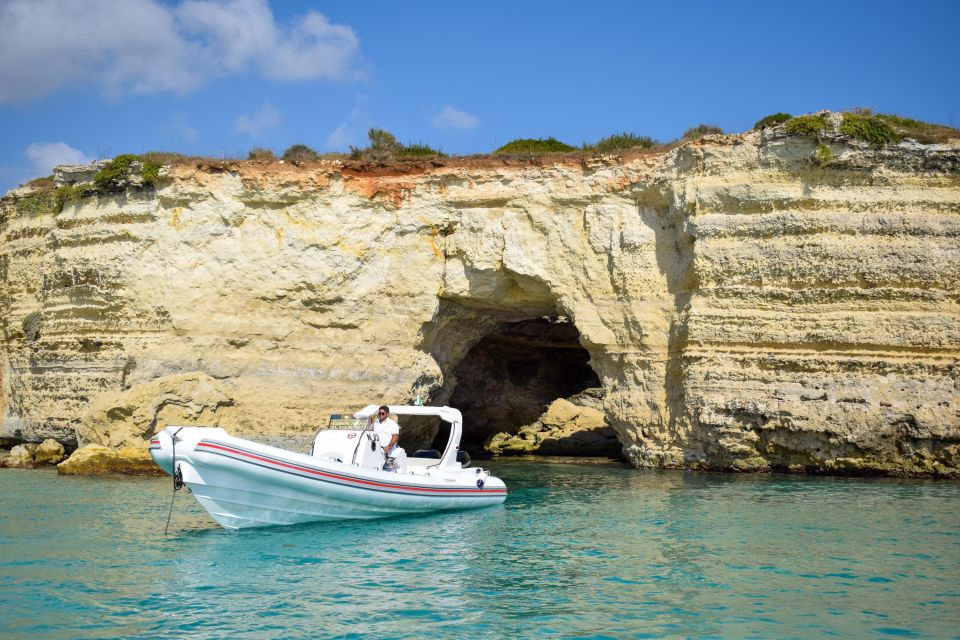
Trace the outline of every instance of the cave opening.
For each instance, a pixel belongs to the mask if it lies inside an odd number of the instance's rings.
[[[498,322],[477,341],[453,369],[455,385],[450,396],[450,405],[459,408],[465,417],[465,428],[461,447],[479,453],[484,442],[493,435],[502,432],[516,434],[520,427],[535,422],[555,399],[569,397],[584,391],[601,387],[601,382],[589,364],[590,356],[580,343],[580,334],[573,322],[563,316],[546,316],[541,318]],[[433,446],[446,442],[447,429],[440,429]]]

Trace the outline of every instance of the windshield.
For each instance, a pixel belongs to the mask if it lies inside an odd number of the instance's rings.
[[[327,429],[332,430],[364,430],[367,426],[367,420],[355,418],[352,414],[331,414],[328,423]]]

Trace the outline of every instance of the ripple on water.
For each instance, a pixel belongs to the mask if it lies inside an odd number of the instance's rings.
[[[549,636],[602,638],[684,636],[755,637],[865,636],[950,637],[960,625],[960,574],[960,487],[957,483],[645,472],[613,467],[499,461],[490,464],[512,489],[503,507],[381,521],[333,523],[233,532],[217,528],[186,492],[177,493],[169,537],[162,535],[171,493],[167,480],[60,478],[49,472],[0,471],[0,626],[6,637],[99,638],[260,637],[448,637],[452,634],[482,638]]]

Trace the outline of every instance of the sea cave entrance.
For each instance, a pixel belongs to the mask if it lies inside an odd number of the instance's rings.
[[[461,447],[471,452],[482,453],[484,442],[497,433],[516,434],[521,427],[536,422],[550,404],[559,398],[568,398],[584,392],[592,393],[591,403],[598,408],[602,402],[601,382],[590,365],[590,356],[580,343],[580,334],[573,322],[562,316],[551,315],[532,319],[485,323],[488,329],[452,367],[453,387],[447,389],[449,404],[463,411],[466,426]],[[434,449],[446,442],[447,429],[441,428],[434,442]]]
[[[590,354],[579,344],[579,332],[573,323],[562,317],[548,316],[539,319],[500,323],[470,350],[455,370],[457,385],[451,396],[451,406],[458,407],[471,420],[471,428],[464,435],[463,443],[466,448],[478,449],[487,438],[499,432],[516,433],[521,426],[533,423],[555,399],[572,396],[587,389],[600,387],[600,381],[589,365]]]

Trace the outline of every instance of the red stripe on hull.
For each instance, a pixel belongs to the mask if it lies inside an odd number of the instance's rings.
[[[315,475],[362,485],[386,488],[393,490],[416,492],[429,492],[441,494],[506,495],[506,489],[468,489],[437,487],[413,487],[360,479],[336,474],[280,461],[275,459],[262,456],[225,446],[201,441],[195,448],[205,448],[221,450],[233,454],[243,456],[271,464]]]

